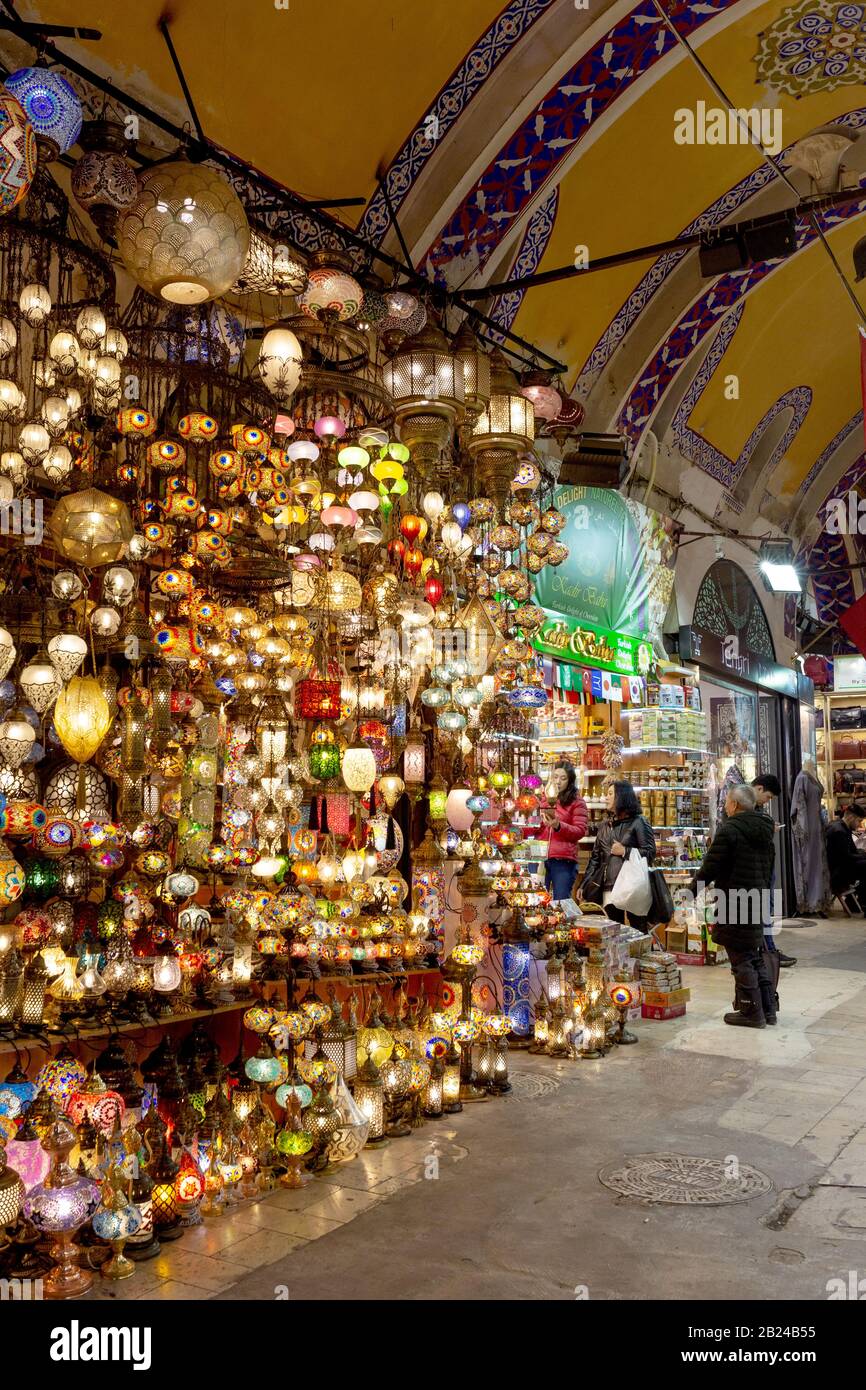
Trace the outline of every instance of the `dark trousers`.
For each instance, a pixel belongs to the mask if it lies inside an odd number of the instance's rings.
[[[746,950],[727,949],[735,984],[734,1009],[745,1014],[754,1014],[768,1018],[775,1017],[777,1010],[775,990],[762,945]]]
[[[617,908],[610,904],[604,909],[606,914],[610,919],[624,924],[627,916],[629,925],[642,932],[646,932],[648,928],[648,920],[647,916],[642,916]]]
[[[576,860],[572,860],[560,858],[549,858],[546,862],[545,886],[552,891],[553,900],[570,899],[578,868]]]

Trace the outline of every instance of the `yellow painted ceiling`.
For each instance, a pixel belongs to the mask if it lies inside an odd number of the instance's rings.
[[[730,457],[737,458],[755,424],[784,392],[799,385],[808,385],[814,393],[811,406],[771,483],[774,494],[794,491],[821,452],[857,407],[859,392],[859,350],[857,329],[850,304],[823,248],[814,244],[795,258],[782,264],[747,300],[745,312],[721,362],[691,416],[690,425]],[[842,264],[850,265],[851,248],[862,231],[862,221],[855,219],[830,233],[831,247]],[[724,377],[737,374],[741,399],[730,402],[723,397]]]
[[[270,0],[172,0],[170,28],[207,136],[307,197],[372,196],[377,164],[390,162],[450,75],[505,4],[503,0],[290,0],[283,10]],[[539,270],[572,264],[576,246],[586,244],[591,258],[673,237],[761,162],[752,146],[681,146],[674,142],[674,114],[679,108],[720,102],[687,54],[638,80],[614,107],[614,119],[592,143],[585,138],[561,184],[558,217]],[[814,391],[813,406],[770,488],[790,493],[859,403],[855,325],[850,305],[819,246],[778,268],[751,296],[734,340],[692,415],[691,426],[734,459],[763,415],[784,391],[806,384]],[[185,106],[158,24],[167,0],[21,0],[21,16],[98,27],[105,35],[99,44],[59,42],[142,98],[175,117]],[[783,146],[866,102],[866,89],[850,85],[797,100],[768,93],[755,82],[758,37],[786,8],[780,0],[720,20],[714,35],[696,46],[732,102],[746,108],[763,102],[781,107]],[[528,292],[513,328],[567,363],[569,384],[652,262],[648,260]],[[503,144],[514,128],[523,93],[512,82],[500,82]],[[863,218],[832,232],[832,243],[846,268]],[[470,138],[452,145],[453,188],[460,184],[475,146]],[[741,400],[734,406],[722,398],[722,376],[732,370],[741,377]],[[683,312],[662,287],[651,306],[666,308],[665,327],[670,329]],[[641,366],[657,345],[637,324]],[[460,119],[471,132],[472,104]],[[441,227],[453,209],[448,204],[438,214]],[[571,0],[556,0],[571,15]],[[342,214],[356,221],[361,208]]]
[[[136,0],[43,0],[18,6],[21,16],[101,29],[103,40],[74,48],[85,63],[111,70],[119,83],[164,110],[168,101],[184,101],[158,24],[161,15],[170,14],[172,37],[207,136],[302,194],[313,197],[370,197],[375,189],[375,171],[380,159],[389,162],[463,57],[502,7],[498,0],[384,0],[288,0],[288,9],[277,9],[271,0]],[[347,219],[356,219],[363,209],[348,209]],[[59,46],[73,52],[71,40],[59,40]]]
[[[591,259],[675,236],[727,190],[760,165],[760,155],[750,146],[675,145],[673,112],[703,99],[709,107],[720,104],[704,78],[685,53],[673,69],[642,93],[577,160],[561,184],[557,220],[539,271],[573,263],[576,244],[587,244]],[[749,353],[751,380],[749,399],[732,408],[708,409],[722,394],[719,374],[699,403],[698,417],[690,423],[735,458],[766,409],[786,390],[805,383],[816,389],[816,402],[790,454],[794,472],[805,473],[837,429],[858,407],[851,373],[856,371],[853,312],[821,249],[815,249],[772,274],[757,294],[758,308],[746,314],[732,344],[733,353]],[[653,262],[645,261],[528,291],[513,327],[568,363],[571,383],[599,338]],[[700,56],[737,106],[759,105],[763,91],[755,82],[757,36],[783,8],[774,2],[749,12],[699,47]],[[833,92],[800,99],[781,97],[783,148],[807,132],[865,103],[866,89],[848,85]],[[803,325],[826,324],[833,343],[838,343],[838,372],[829,366]],[[833,245],[850,268],[850,246],[863,232],[862,218],[833,233]],[[818,400],[815,371],[827,375]],[[655,345],[647,342],[645,359]]]

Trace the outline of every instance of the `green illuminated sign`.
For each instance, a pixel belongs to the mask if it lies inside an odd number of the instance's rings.
[[[651,644],[647,641],[627,634],[610,631],[564,615],[554,614],[545,619],[534,640],[534,647],[544,654],[631,676],[648,676],[655,660]]]

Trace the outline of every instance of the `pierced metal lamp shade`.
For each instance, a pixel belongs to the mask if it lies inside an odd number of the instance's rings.
[[[249,247],[245,263],[233,290],[239,293],[300,294],[307,284],[307,270],[302,261],[285,246],[275,245],[255,230],[251,229]]]
[[[133,535],[133,526],[127,507],[121,500],[97,489],[89,488],[63,497],[58,503],[51,516],[48,529],[55,546],[64,558],[87,569],[114,563],[122,558]]]
[[[463,415],[465,398],[464,368],[442,332],[429,323],[421,332],[405,340],[383,370],[384,384],[394,400],[401,441],[412,450],[419,465],[432,469],[458,418]]]
[[[518,455],[530,448],[535,432],[535,418],[532,402],[522,395],[520,385],[503,354],[496,349],[490,354],[491,383],[490,400],[478,418],[469,441],[469,451],[476,458],[477,482],[480,490],[493,499],[497,506],[503,506],[507,498]]]
[[[60,768],[51,779],[46,787],[44,803],[48,809],[77,820],[88,819],[98,821],[109,819],[111,813],[108,783],[95,768],[88,766],[83,769],[85,809],[79,812],[76,807],[79,778],[79,767],[73,763]]]
[[[86,152],[72,169],[71,184],[73,195],[80,206],[87,210],[103,235],[113,233],[119,212],[133,204],[138,196],[138,181],[135,170],[125,156],[126,143],[124,128],[119,122],[101,120],[87,122],[82,129],[80,141]],[[98,342],[89,342],[84,346],[95,347]]]
[[[178,161],[156,166],[139,178],[139,195],[134,204],[120,215],[117,230],[118,246],[126,268],[137,283],[154,296],[178,304],[200,304],[225,294],[241,274],[249,251],[250,231],[242,204],[225,178],[209,166]]]

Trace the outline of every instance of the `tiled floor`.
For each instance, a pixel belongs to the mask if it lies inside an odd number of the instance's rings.
[[[368,1256],[377,1256],[377,1297],[571,1297],[580,1279],[593,1279],[594,1297],[703,1296],[714,1298],[823,1297],[827,1277],[866,1260],[866,922],[836,919],[784,934],[779,943],[800,962],[782,974],[780,1024],[762,1031],[729,1028],[720,1020],[732,997],[727,969],[688,969],[692,998],[685,1019],[637,1024],[641,1046],[616,1050],[602,1062],[569,1062],[512,1053],[513,1094],[420,1129],[296,1190],[279,1189],[190,1231],[119,1286],[98,1285],[93,1297],[203,1299],[370,1296]],[[665,1149],[708,1156],[732,1152],[771,1175],[776,1190],[760,1201],[701,1211],[629,1204],[599,1185],[596,1172],[614,1156]],[[773,1210],[789,1193],[798,1192],[781,1238],[772,1231]],[[668,1245],[678,1253],[675,1264],[658,1263]]]
[[[246,1201],[184,1233],[178,1240],[165,1244],[157,1258],[138,1265],[134,1277],[113,1285],[100,1280],[90,1297],[126,1299],[207,1299],[230,1288],[251,1270],[276,1263],[298,1248],[331,1233],[407,1187],[422,1180],[432,1161],[441,1166],[458,1162],[467,1154],[457,1140],[457,1129],[446,1119],[428,1123],[420,1130],[381,1149],[368,1149],[356,1160],[333,1173],[310,1179],[302,1189],[279,1189],[263,1197]]]

